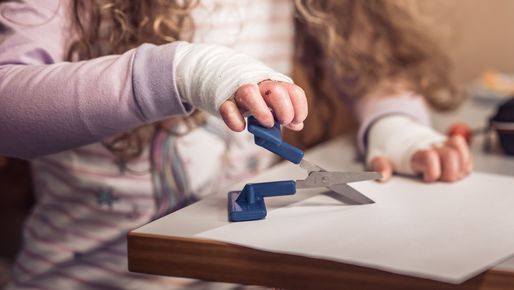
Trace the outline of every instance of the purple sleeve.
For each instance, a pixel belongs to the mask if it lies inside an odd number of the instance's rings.
[[[357,117],[360,124],[357,137],[358,148],[360,153],[365,155],[367,142],[366,141],[367,133],[375,121],[387,115],[396,114],[401,114],[406,115],[423,124],[430,126],[430,119],[425,101],[421,96],[410,93],[398,96],[378,98],[376,97],[364,100],[357,104],[356,108]]]
[[[22,158],[31,158],[95,142],[107,137],[124,132],[138,126],[171,116],[188,114],[191,109],[180,101],[174,78],[173,65],[173,58],[178,42],[160,46],[146,44],[120,55],[107,56],[87,61],[71,63],[63,61],[66,34],[65,11],[61,5],[47,3],[60,3],[64,1],[39,0],[33,4],[14,2],[0,4],[0,154]],[[31,19],[29,23],[24,19]]]

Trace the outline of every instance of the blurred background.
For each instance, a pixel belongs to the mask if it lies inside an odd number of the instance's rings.
[[[433,112],[433,125],[440,131],[447,132],[451,126],[462,122],[473,134],[474,141],[471,145],[475,152],[487,150],[494,151],[489,153],[501,154],[506,152],[498,143],[497,133],[493,130],[486,131],[490,118],[496,114],[499,106],[514,97],[514,0],[452,0],[448,1],[440,0],[423,1],[413,0],[404,0],[411,11],[424,25],[432,36],[448,55],[453,63],[452,69],[456,82],[468,95],[468,100],[455,111],[447,112]],[[514,136],[514,129],[508,129],[508,137],[512,143]],[[507,117],[514,125],[514,111],[509,111]],[[493,168],[482,168],[482,170],[497,171]],[[501,137],[506,139],[506,134]],[[514,174],[514,169],[509,173]],[[514,147],[511,142],[510,148]],[[514,105],[512,101],[510,108]]]
[[[473,129],[478,129],[486,125],[488,117],[494,113],[496,106],[506,97],[496,95],[482,96],[481,101],[472,100],[477,91],[474,85],[481,77],[482,73],[488,70],[493,70],[491,83],[495,81],[494,77],[498,77],[500,72],[514,77],[514,0],[405,0],[412,11],[427,28],[427,33],[431,34],[448,54],[453,62],[455,79],[462,87],[469,88],[471,93],[470,98],[464,106],[456,111],[448,113],[434,113],[434,125],[441,130],[446,130],[453,122],[464,121]],[[29,212],[32,201],[29,168],[27,162],[0,157],[0,228],[2,232],[0,240],[0,289],[7,277],[7,267],[14,257],[21,241],[20,231],[23,220]],[[482,77],[482,83],[489,81],[487,75]]]
[[[432,0],[428,1],[414,0],[403,0],[407,2],[412,2],[412,5],[407,5],[412,11],[427,28],[429,33],[438,41],[451,58],[454,64],[455,79],[461,84],[467,84],[477,78],[483,70],[490,68],[505,72],[514,73],[514,1],[510,0]]]

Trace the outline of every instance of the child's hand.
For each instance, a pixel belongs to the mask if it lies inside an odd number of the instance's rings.
[[[473,168],[473,159],[468,146],[463,137],[459,135],[451,136],[442,146],[434,146],[428,149],[417,150],[411,158],[411,166],[414,172],[420,174],[425,182],[444,181],[451,182],[459,180],[468,175]],[[386,157],[380,156],[371,160],[371,167],[376,171],[380,172],[383,178],[379,181],[387,181],[391,176],[393,172],[393,165]]]
[[[425,182],[443,181],[450,182],[457,181],[468,175],[473,167],[472,155],[464,138],[458,135],[447,138],[430,128],[420,124],[405,116],[397,115],[392,115],[379,120],[372,126],[369,132],[369,150],[367,158],[368,166],[381,173],[383,177],[380,181],[387,181],[393,173],[412,175],[420,174]]]
[[[221,116],[229,128],[235,131],[242,131],[245,127],[245,121],[242,114],[248,112],[255,116],[258,121],[265,126],[273,127],[274,119],[271,110],[282,125],[294,130],[301,130],[307,114],[307,103],[304,91],[299,87],[287,76],[275,71],[261,62],[247,55],[223,46],[204,44],[191,44],[183,42],[177,48],[175,59],[175,77],[180,97],[183,102],[203,110],[213,115]]]
[[[246,123],[242,113],[247,112],[251,113],[259,122],[265,126],[272,127],[274,123],[274,118],[270,109],[273,111],[280,124],[290,129],[300,131],[303,127],[303,122],[307,116],[308,112],[307,100],[304,91],[298,86],[294,84],[275,81],[263,81],[259,85],[249,84],[241,86],[236,92],[234,98],[226,101],[222,104],[219,110],[221,116],[228,127],[233,130],[239,132],[245,129]]]

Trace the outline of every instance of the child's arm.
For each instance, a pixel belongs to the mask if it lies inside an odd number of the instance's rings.
[[[174,43],[160,46],[144,45],[120,55],[108,56],[76,63],[63,62],[64,48],[68,35],[64,7],[53,1],[41,1],[36,4],[13,2],[1,4],[0,29],[0,137],[0,153],[23,158],[29,158],[52,153],[98,141],[106,137],[127,131],[135,127],[171,116],[188,114],[195,103],[185,103],[177,88],[174,54],[181,43]],[[244,86],[237,77],[229,86],[238,85],[215,106],[222,106],[220,113],[233,130],[240,130],[241,118],[240,110],[247,110],[260,115],[263,122],[272,117],[267,107],[273,108],[286,123],[294,120],[303,121],[305,116],[299,118],[296,113],[299,109],[291,105],[297,87],[292,84],[264,81],[273,79],[271,75]],[[195,78],[185,86],[198,87],[206,80]],[[200,108],[210,111],[218,109],[200,104]],[[307,108],[304,97],[300,96],[300,106]],[[290,102],[285,111],[281,112],[284,101]],[[235,101],[224,102],[235,93]],[[265,98],[267,90],[273,93],[269,99]],[[255,93],[257,87],[266,93]],[[214,91],[217,84],[214,80]]]
[[[469,174],[473,166],[472,156],[464,139],[460,135],[448,139],[431,128],[426,105],[422,97],[409,92],[389,97],[368,96],[359,103],[357,112],[361,122],[358,139],[360,151],[366,154],[366,164],[373,169],[382,173],[384,181],[389,179],[393,172],[410,175],[415,174],[421,174],[426,182],[432,182],[437,180],[448,181],[456,181]]]
[[[5,3],[0,6],[0,23],[2,27],[0,38],[0,153],[23,158],[30,158],[94,142],[115,134],[123,132],[140,125],[168,116],[187,114],[191,108],[181,102],[174,84],[172,71],[173,57],[177,44],[162,46],[145,45],[116,56],[108,56],[78,63],[63,62],[65,42],[69,36],[62,5],[57,5],[58,1],[42,1],[36,5],[14,2]]]

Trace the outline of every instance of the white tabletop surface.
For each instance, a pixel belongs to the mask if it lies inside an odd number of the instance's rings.
[[[226,212],[226,190],[194,204],[148,224],[135,230],[135,233],[157,234],[167,236],[196,238],[197,234],[228,224]],[[347,171],[362,170],[363,166],[356,158],[353,142],[351,136],[345,136],[313,148],[306,153],[306,159],[322,164],[328,170],[342,170]],[[474,128],[485,126],[487,118],[493,113],[494,107],[470,100],[455,113],[434,113],[434,127],[444,131],[452,122],[465,121]],[[514,176],[514,158],[496,153],[484,153],[482,149],[483,141],[483,136],[476,136],[473,141],[472,148],[475,159],[475,167],[477,171],[494,173]],[[249,180],[234,185],[229,189],[240,189],[247,182],[267,181],[302,178],[304,174],[303,169],[294,170],[286,163],[282,163]],[[266,201],[268,208],[278,208],[308,198],[313,192],[303,191],[292,196],[271,198]],[[514,257],[496,266],[494,269],[514,271]],[[334,152],[334,147],[341,153],[334,156],[326,156],[325,152]]]

